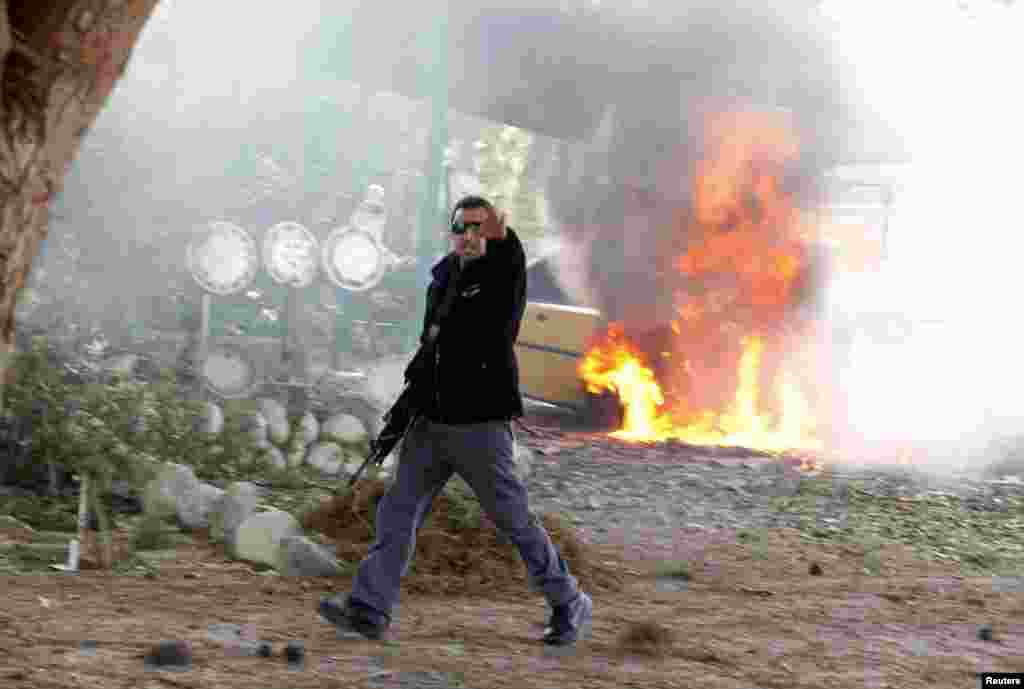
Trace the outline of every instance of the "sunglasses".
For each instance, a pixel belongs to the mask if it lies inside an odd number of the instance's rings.
[[[469,223],[456,222],[452,227],[453,234],[458,235],[462,235],[471,230],[479,231],[483,224],[479,222],[467,222]]]

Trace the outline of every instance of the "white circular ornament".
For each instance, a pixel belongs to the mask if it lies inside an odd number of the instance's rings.
[[[347,226],[333,231],[325,241],[322,254],[323,269],[334,284],[349,291],[364,291],[375,287],[385,275],[389,267],[384,248],[374,234],[363,229]]]
[[[207,226],[207,232],[189,242],[186,248],[186,265],[193,278],[204,290],[217,295],[229,295],[246,288],[253,280],[259,268],[260,260],[255,242],[244,229],[230,222],[214,221]]]
[[[269,229],[264,240],[263,254],[264,264],[272,279],[279,284],[297,288],[305,288],[312,284],[317,275],[319,267],[318,262],[319,244],[315,236],[306,227],[294,222],[282,222]]]
[[[240,347],[225,345],[211,348],[200,366],[200,375],[207,386],[216,394],[226,399],[243,398],[251,395],[257,384],[254,365]]]

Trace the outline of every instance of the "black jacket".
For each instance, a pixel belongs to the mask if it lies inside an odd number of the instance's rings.
[[[428,418],[444,423],[458,424],[510,419],[524,415],[519,383],[518,364],[514,349],[526,303],[526,262],[522,244],[510,227],[504,240],[488,240],[486,255],[458,269],[458,257],[451,253],[432,268],[433,281],[428,289],[423,335],[424,339],[442,301],[450,279],[456,275],[456,292],[449,312],[443,321],[433,357],[417,356],[406,371],[407,380],[416,375],[430,383],[421,389],[428,392],[418,398],[417,404]]]

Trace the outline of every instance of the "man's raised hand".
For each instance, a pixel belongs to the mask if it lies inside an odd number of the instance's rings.
[[[488,208],[486,217],[481,229],[481,235],[488,240],[502,240],[506,238],[507,232],[505,224],[505,212],[498,214],[496,210],[492,208]]]

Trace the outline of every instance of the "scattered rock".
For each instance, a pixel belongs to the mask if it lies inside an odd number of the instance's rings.
[[[273,399],[263,398],[258,401],[259,408],[268,425],[269,439],[275,443],[280,444],[284,444],[288,440],[290,433],[290,428],[288,422],[287,410],[282,404]]]
[[[259,412],[247,414],[240,419],[240,427],[258,447],[264,446],[269,443],[268,432],[268,424],[267,419]]]
[[[192,653],[191,648],[187,641],[176,640],[174,641],[163,641],[152,649],[145,657],[146,664],[155,667],[174,667],[181,668],[190,666],[192,661]]]
[[[224,533],[216,535],[222,538],[229,547],[229,552],[234,552],[235,536],[240,525],[254,513],[260,498],[260,490],[256,485],[248,482],[237,482],[229,485],[225,491],[224,499],[221,503],[221,527]]]
[[[285,538],[302,536],[302,530],[296,519],[289,513],[279,510],[270,511],[252,514],[240,524],[234,537],[234,553],[236,557],[252,562],[265,564],[280,570],[282,568],[283,552],[281,545]]]
[[[319,423],[314,415],[311,411],[306,411],[301,418],[299,427],[303,446],[308,447],[316,441],[320,433]]]
[[[234,642],[241,638],[243,630],[240,625],[232,623],[213,623],[207,626],[207,639],[212,642],[224,644]]]
[[[368,440],[369,434],[362,421],[352,415],[344,413],[340,413],[332,416],[324,423],[321,429],[321,437],[328,437],[345,444],[356,444]]]
[[[166,464],[146,486],[143,492],[143,501],[144,509],[147,513],[171,516],[177,513],[179,503],[196,500],[200,490],[200,482],[191,468],[181,464]]]
[[[290,664],[302,663],[304,656],[304,645],[299,641],[290,641],[285,648],[285,657]]]
[[[330,442],[322,442],[314,445],[307,454],[306,461],[309,465],[327,476],[335,476],[342,470],[342,463],[346,456],[341,446],[336,443]]]
[[[1015,593],[1024,592],[1024,577],[1002,576],[992,576],[992,587],[993,591],[1003,593]]]
[[[216,511],[220,510],[225,499],[225,491],[205,482],[200,484],[198,491],[184,495],[178,502],[177,509],[177,518],[181,525],[187,529],[194,529],[205,528],[210,525],[209,516]]]
[[[823,570],[821,566],[817,562],[810,564],[809,571],[810,576],[820,576],[823,574]]]
[[[196,431],[202,433],[216,435],[221,433],[224,427],[224,414],[220,407],[214,403],[210,402],[204,402],[196,419]]]
[[[281,572],[286,576],[322,576],[326,577],[339,575],[341,570],[333,554],[304,536],[287,536],[281,540],[282,562]]]

